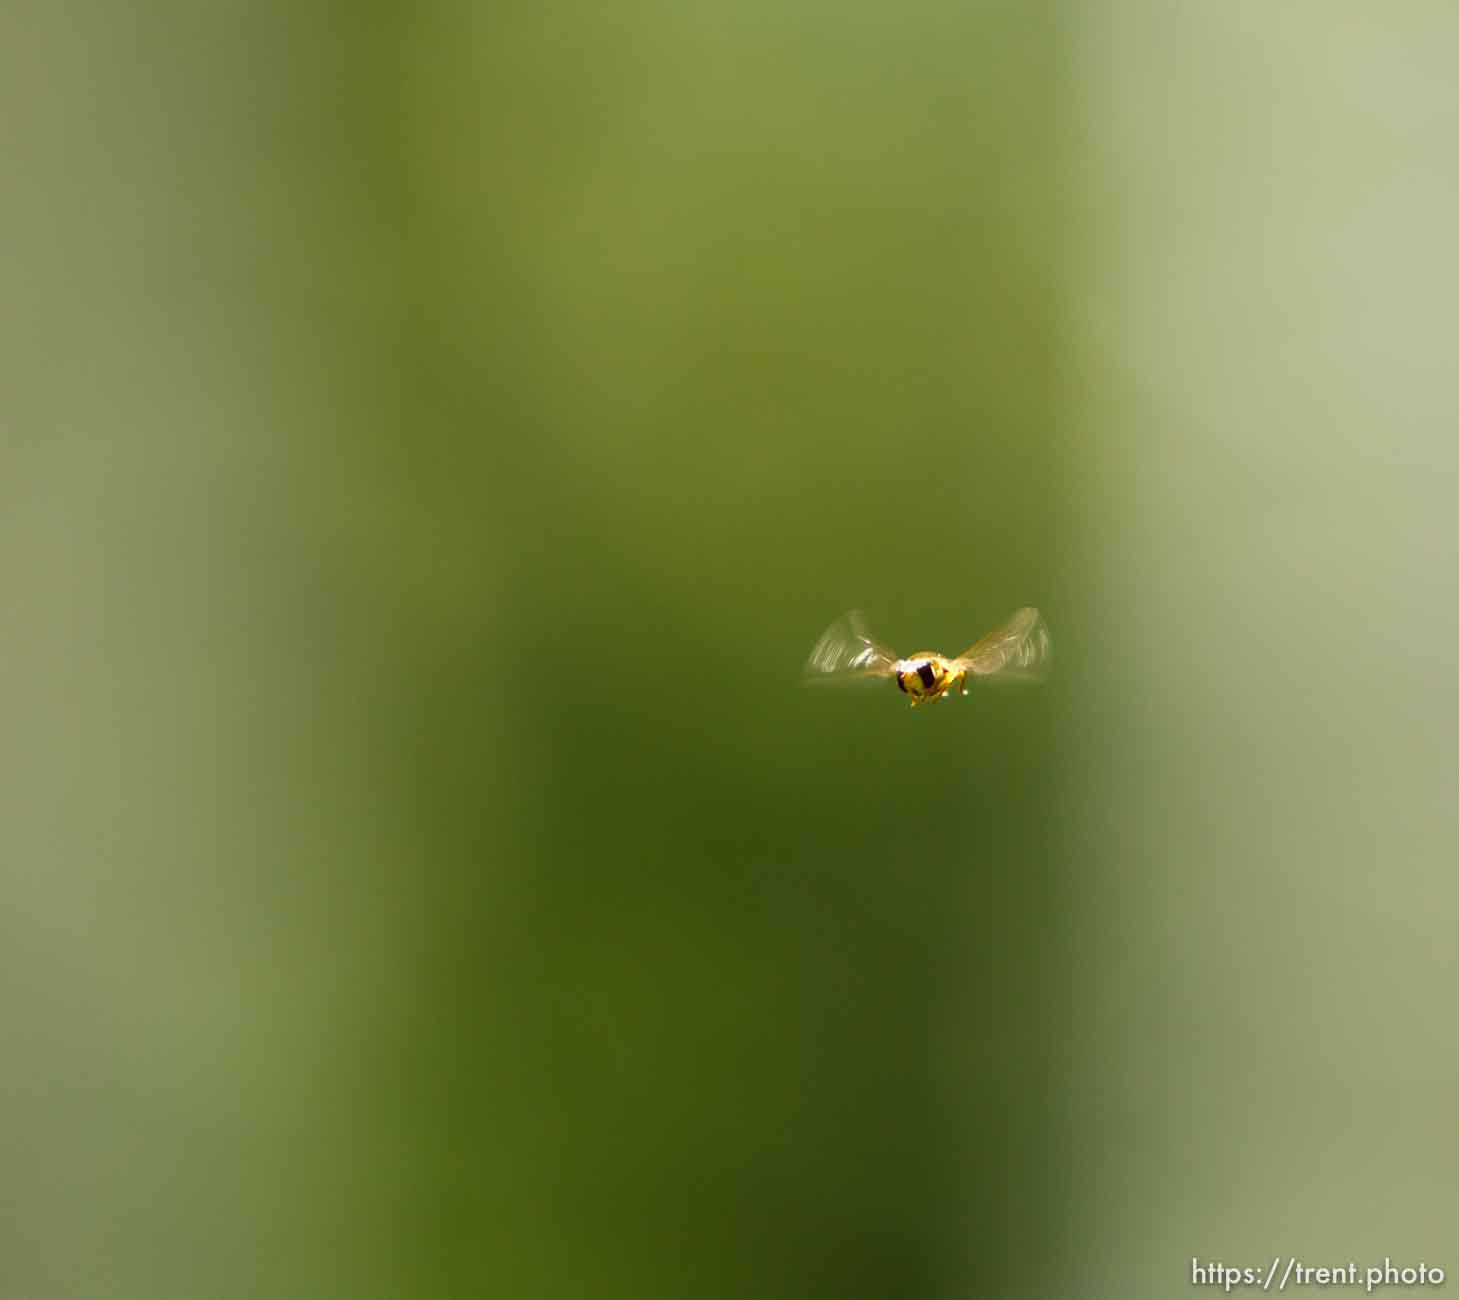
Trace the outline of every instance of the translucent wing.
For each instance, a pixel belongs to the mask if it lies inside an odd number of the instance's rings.
[[[803,684],[833,683],[838,684],[886,678],[892,675],[898,655],[877,642],[867,629],[861,611],[853,610],[839,618],[826,629],[807,659],[802,676]]]
[[[1025,607],[1015,612],[1006,622],[987,634],[966,651],[957,662],[966,668],[969,677],[1001,682],[1039,682],[1046,675],[1051,658],[1052,648],[1048,628],[1037,608]]]

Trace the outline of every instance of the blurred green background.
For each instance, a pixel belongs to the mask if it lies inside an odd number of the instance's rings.
[[[0,1295],[23,1297],[1165,1297],[1189,1286],[1190,1259],[1447,1266],[1459,1196],[1458,880],[1454,302],[1459,299],[1459,16],[1450,5],[867,4],[42,5],[23,0],[2,18],[5,300],[0,428]],[[826,622],[857,605],[894,647],[956,651],[1022,603],[1045,609],[1060,659],[1050,685],[910,712],[896,695],[798,691],[799,665]]]

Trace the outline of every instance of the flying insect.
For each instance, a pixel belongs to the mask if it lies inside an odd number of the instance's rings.
[[[921,651],[903,658],[878,641],[869,631],[861,611],[853,609],[830,625],[820,638],[806,662],[801,681],[806,684],[850,684],[880,680],[892,681],[909,698],[913,708],[926,701],[949,697],[955,692],[966,696],[969,681],[996,683],[1037,683],[1045,677],[1051,658],[1052,645],[1047,625],[1037,609],[1024,606],[954,659],[933,651]]]

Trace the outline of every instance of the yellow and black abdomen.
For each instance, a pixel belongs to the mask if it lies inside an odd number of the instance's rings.
[[[912,697],[914,701],[935,698],[943,693],[949,683],[950,671],[946,662],[941,656],[931,652],[923,652],[898,661],[895,673],[897,684],[902,691]]]

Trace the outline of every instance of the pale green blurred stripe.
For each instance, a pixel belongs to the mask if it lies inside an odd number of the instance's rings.
[[[1077,1196],[1089,1209],[1067,1286],[1085,1293],[1164,1298],[1189,1286],[1191,1256],[1245,1266],[1292,1254],[1309,1263],[1436,1263],[1452,1271],[1459,1204],[1459,1040],[1454,1036],[1459,843],[1456,642],[1459,638],[1455,322],[1459,217],[1459,16],[1451,4],[1111,4],[1080,11],[1074,43],[1081,155],[1080,411],[1086,484],[1080,620],[1097,633],[1071,672],[1086,742],[1080,758],[1077,1104],[1070,1118]]]
[[[0,20],[4,53],[5,399],[0,497],[0,909],[4,1078],[0,1111],[0,1291],[12,1297],[398,1296],[416,1203],[418,1120],[398,1102],[419,920],[400,869],[406,845],[388,730],[402,666],[401,494],[393,472],[400,399],[391,350],[401,328],[399,265],[388,232],[400,179],[386,139],[398,57],[376,13],[344,7],[21,4]]]

